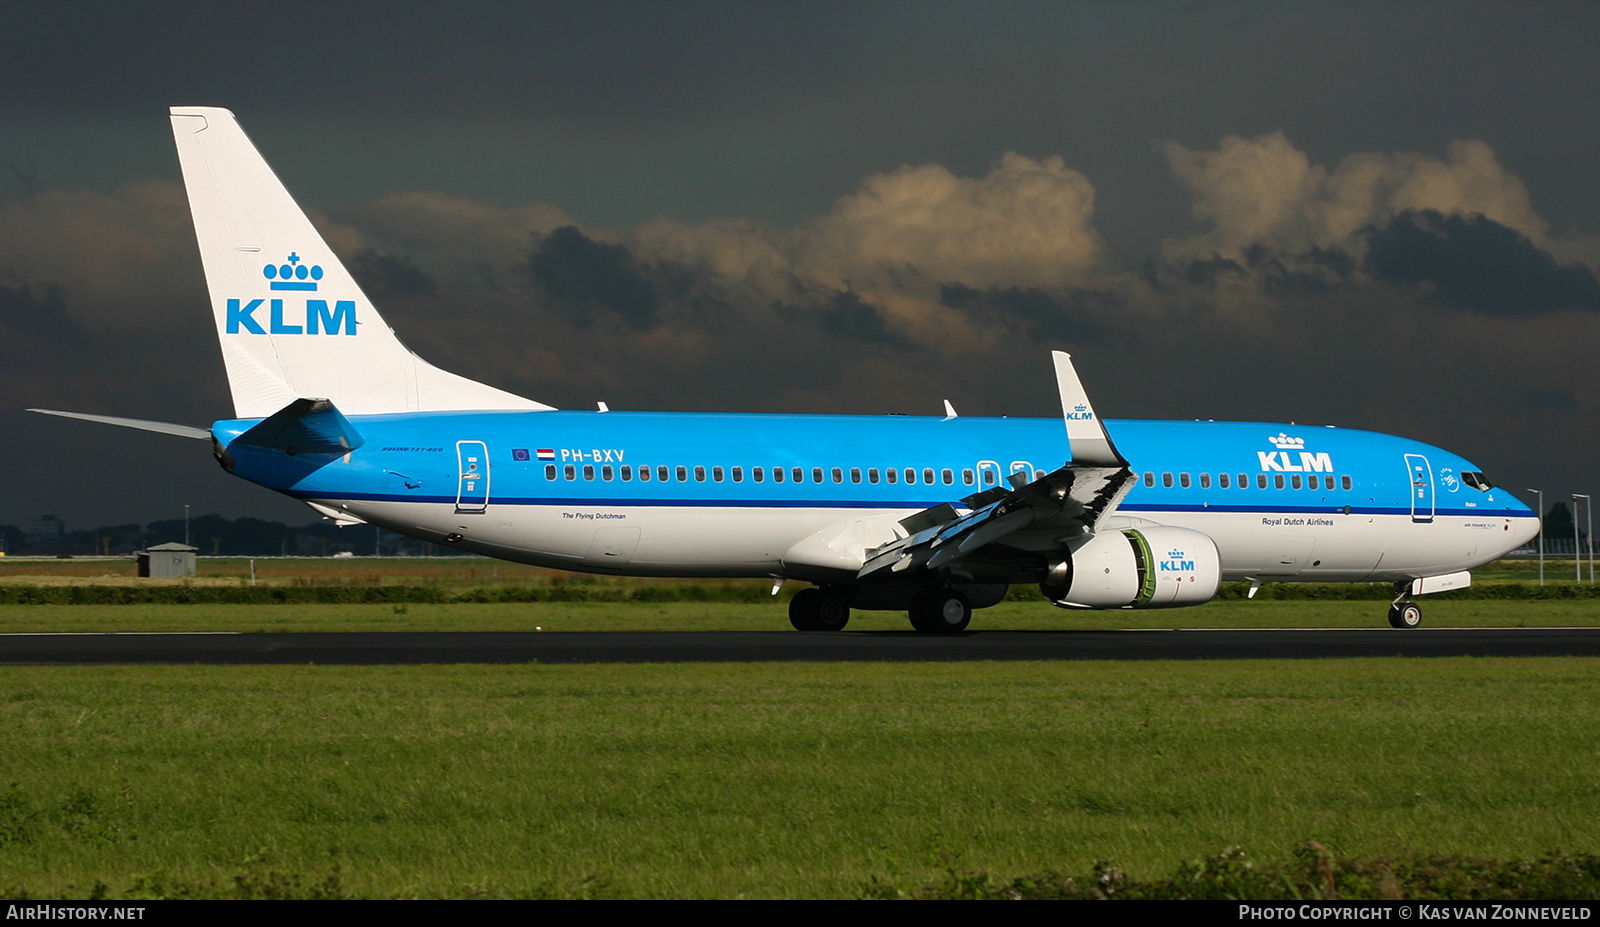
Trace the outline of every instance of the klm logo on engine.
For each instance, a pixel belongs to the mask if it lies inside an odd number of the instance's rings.
[[[354,300],[334,300],[331,308],[327,299],[306,298],[301,307],[297,300],[274,297],[247,300],[227,299],[225,330],[228,334],[280,335],[357,334],[356,304]],[[307,265],[292,251],[282,265],[266,264],[262,271],[272,291],[316,292],[325,272],[320,265]],[[262,312],[266,319],[256,316],[258,311]]]
[[[1159,562],[1158,568],[1159,572],[1195,572],[1195,560],[1183,559],[1186,555],[1185,551],[1177,550],[1168,551],[1167,558]]]
[[[1279,450],[1271,451],[1257,451],[1262,472],[1297,472],[1330,473],[1334,470],[1330,455],[1325,452],[1312,453],[1304,450],[1305,442],[1303,438],[1289,436],[1282,432],[1267,439]]]
[[[1094,417],[1094,413],[1088,410],[1087,404],[1077,404],[1071,412],[1066,413],[1065,417],[1067,420],[1082,421],[1092,420]]]

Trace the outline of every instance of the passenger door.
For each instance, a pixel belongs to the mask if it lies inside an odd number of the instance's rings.
[[[1434,520],[1435,506],[1435,496],[1433,474],[1429,463],[1425,456],[1417,454],[1406,454],[1405,458],[1410,486],[1412,521],[1416,523],[1430,523]]]
[[[459,474],[456,513],[482,513],[486,511],[489,495],[489,461],[485,442],[470,440],[457,441],[458,467]]]

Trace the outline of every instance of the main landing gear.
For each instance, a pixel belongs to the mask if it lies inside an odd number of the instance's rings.
[[[838,631],[845,627],[849,619],[848,599],[837,590],[827,587],[802,589],[791,598],[789,609],[790,623],[799,631]]]
[[[970,622],[972,611],[968,599],[957,590],[930,587],[917,592],[910,603],[909,616],[912,625],[918,632],[929,633],[954,634],[964,630]]]
[[[969,599],[961,592],[951,588],[928,587],[916,592],[911,598],[908,610],[911,623],[916,630],[923,633],[952,634],[965,630],[971,621],[972,609]],[[838,631],[846,628],[850,615],[850,602],[855,589],[823,586],[803,589],[796,593],[790,602],[789,617],[794,628],[801,631]],[[887,607],[880,603],[875,607]]]

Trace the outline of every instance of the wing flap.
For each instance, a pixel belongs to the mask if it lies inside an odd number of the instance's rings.
[[[870,552],[857,575],[860,579],[886,569],[896,573],[916,569],[939,570],[1022,531],[1044,533],[1059,541],[1094,530],[1115,511],[1137,480],[1115,446],[1089,401],[1067,354],[1053,351],[1071,459],[1061,467],[1030,482],[1026,473],[1012,473],[1007,485],[991,488],[961,500],[971,511],[963,515],[949,504],[931,508],[901,521],[909,535]]]

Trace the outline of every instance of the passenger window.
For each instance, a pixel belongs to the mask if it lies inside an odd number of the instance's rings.
[[[1225,472],[1218,474],[1218,486],[1223,489],[1230,488],[1230,475]]]
[[[835,467],[831,469],[832,482],[836,484],[843,482],[842,472],[841,468]]]
[[[1145,471],[1143,479],[1144,485],[1147,487],[1153,487],[1155,483],[1155,477],[1154,473],[1150,471]]]
[[[651,467],[648,465],[639,466],[638,473],[640,481],[649,481],[651,478]]]
[[[888,483],[895,484],[898,482],[898,471],[894,468],[887,468],[885,471],[885,477]]]
[[[545,478],[551,481],[555,480],[557,475],[557,468],[555,464],[550,464],[545,467]]]
[[[1341,478],[1341,484],[1343,489],[1347,491],[1351,490],[1352,486],[1352,481],[1350,475],[1343,475]]]
[[[953,485],[954,481],[953,476],[953,471],[947,467],[941,470],[942,478],[942,482],[946,485]],[[929,483],[933,482],[930,478]]]
[[[861,483],[862,475],[860,468],[851,468],[850,473],[852,483]]]
[[[603,466],[601,472],[603,481],[612,481],[614,477],[614,468],[608,464]]]
[[[822,468],[818,467],[814,467],[812,471],[812,482],[820,484],[824,482],[824,472]]]
[[[785,479],[785,471],[782,466],[772,468],[772,478],[775,483],[782,483]]]
[[[706,474],[704,466],[696,466],[694,469],[695,478],[696,482],[704,482]]]
[[[568,481],[574,481],[576,478],[576,470],[574,465],[569,464],[564,466],[564,478]]]
[[[962,471],[962,475],[964,484],[969,486],[974,484],[974,471],[969,468],[964,468]]]
[[[804,474],[803,468],[797,467],[793,467],[791,471],[791,477],[793,482],[798,483],[802,483]]]
[[[664,482],[669,481],[669,468],[665,465],[658,465],[656,469],[657,480]],[[679,467],[679,472],[680,480],[682,477],[682,469]]]
[[[621,477],[623,481],[632,481],[632,469],[631,465],[623,465],[621,468]]]
[[[869,468],[868,473],[869,482],[875,484],[879,482],[879,472],[877,468]]]
[[[1174,478],[1172,472],[1163,472],[1162,477],[1162,483],[1164,487],[1169,488],[1174,485]]]
[[[595,471],[593,465],[585,465],[583,468],[583,476],[586,481],[592,481],[595,477]]]
[[[731,468],[731,476],[733,482],[742,482],[743,478],[743,468],[739,466],[735,466]]]
[[[757,467],[752,468],[752,475],[754,482],[760,483],[764,481],[764,467],[757,466]]]
[[[1201,473],[1199,476],[1199,483],[1201,488],[1210,488],[1211,483],[1210,474],[1208,473]]]
[[[1247,474],[1241,473],[1238,476],[1237,486],[1242,489],[1248,488],[1249,482]]]
[[[1292,488],[1297,490],[1302,488],[1301,474],[1294,474],[1291,479]]]
[[[1186,472],[1179,473],[1180,486],[1183,488],[1189,488],[1191,484],[1190,474]]]
[[[680,465],[675,468],[677,481],[682,482],[687,482],[688,478],[687,467]]]
[[[935,483],[935,474],[933,468],[924,468],[923,473],[923,481],[925,484],[932,485]]]
[[[1268,486],[1268,479],[1266,474],[1257,474],[1257,487],[1260,489],[1266,489]]]
[[[712,473],[713,481],[721,483],[724,478],[724,469],[720,466],[713,466]]]
[[[1285,480],[1283,474],[1274,474],[1274,484],[1275,488],[1280,490],[1285,488]]]

